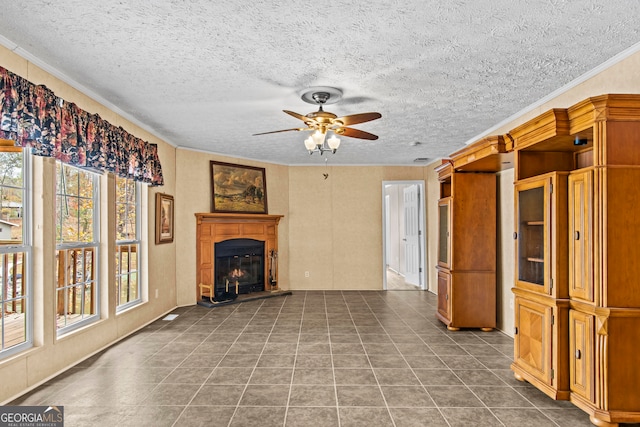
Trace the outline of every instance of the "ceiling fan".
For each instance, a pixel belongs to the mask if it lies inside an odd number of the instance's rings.
[[[292,131],[316,131],[313,136],[304,143],[311,154],[316,147],[322,155],[322,151],[330,150],[335,153],[339,140],[334,136],[339,135],[354,138],[372,140],[378,139],[377,135],[349,127],[349,126],[374,120],[383,117],[377,112],[372,112],[356,114],[339,117],[333,113],[323,110],[323,105],[334,103],[341,99],[343,93],[339,89],[330,87],[317,87],[308,89],[301,93],[302,100],[319,106],[319,110],[303,115],[287,110],[282,111],[304,122],[306,127],[293,128],[255,134],[253,136]],[[336,134],[328,141],[330,148],[323,149],[325,136],[329,130]]]

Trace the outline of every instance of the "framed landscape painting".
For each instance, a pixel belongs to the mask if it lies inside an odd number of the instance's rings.
[[[265,169],[262,168],[212,161],[210,163],[211,169],[213,200],[212,213],[246,213],[267,214],[267,201]]]

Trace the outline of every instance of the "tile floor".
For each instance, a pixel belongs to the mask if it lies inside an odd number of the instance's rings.
[[[137,333],[71,369],[11,404],[34,405],[64,405],[66,426],[243,426],[258,427],[281,426],[367,426],[519,426],[590,426],[587,415],[569,403],[553,401],[528,384],[516,381],[510,369],[513,340],[500,332],[463,331],[450,332],[434,318],[436,296],[427,292],[389,291],[385,292],[295,291],[292,295],[209,309],[197,305],[173,310],[179,316],[173,321],[158,320]]]
[[[416,291],[420,290],[419,286],[411,284],[405,282],[405,277],[390,269],[387,269],[386,273],[387,285],[387,290],[391,291],[400,290],[407,290]]]

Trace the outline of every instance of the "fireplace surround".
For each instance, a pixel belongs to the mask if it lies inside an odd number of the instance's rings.
[[[217,213],[196,213],[196,301],[202,300],[202,284],[213,287],[228,286],[235,292],[236,284],[240,293],[258,291],[256,290],[272,291],[277,289],[277,266],[273,265],[278,249],[278,224],[283,215]],[[221,271],[233,266],[234,261],[241,267],[240,271]],[[261,265],[256,267],[258,257],[262,260]],[[242,254],[231,254],[236,250]],[[240,255],[243,259],[232,258]]]

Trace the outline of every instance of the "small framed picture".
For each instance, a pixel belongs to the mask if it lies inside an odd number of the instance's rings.
[[[156,244],[169,243],[173,242],[174,238],[174,200],[173,196],[161,193],[156,193],[156,231],[155,242]]]

